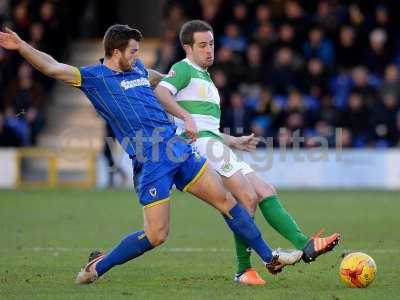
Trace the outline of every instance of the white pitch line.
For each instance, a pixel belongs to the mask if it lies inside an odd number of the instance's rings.
[[[233,248],[208,248],[186,247],[176,247],[172,248],[164,247],[166,248],[161,248],[157,251],[171,253],[196,253],[194,252],[212,253],[233,252]],[[88,248],[80,248],[58,247],[23,247],[17,250],[21,251],[44,252],[89,252],[93,250]],[[373,254],[400,254],[400,249],[390,248],[385,249],[379,248],[381,249],[339,249],[335,251],[338,253],[363,252]],[[11,251],[11,249],[6,249],[2,248],[4,249],[0,249],[0,252]],[[16,251],[13,248],[12,251]]]
[[[160,248],[159,251],[162,252],[180,253],[201,252],[233,252],[233,249],[223,248],[200,248],[180,247],[176,247],[174,248]],[[94,249],[84,248],[79,248],[57,247],[23,247],[19,250],[25,251],[42,252],[88,252],[93,250]],[[1,251],[6,251],[6,249],[2,249]]]

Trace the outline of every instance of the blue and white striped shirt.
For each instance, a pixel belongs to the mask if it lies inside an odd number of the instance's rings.
[[[141,61],[137,59],[134,64],[132,71],[124,72],[117,72],[110,69],[101,63],[94,65],[80,68],[81,81],[79,87],[90,100],[99,114],[106,120],[113,130],[116,137],[122,146],[133,159],[139,151],[145,152],[153,146],[155,142],[161,142],[153,138],[157,133],[160,137],[161,141],[167,140],[175,135],[176,126],[170,122],[164,109],[158,101],[150,84],[148,78],[148,72]]]

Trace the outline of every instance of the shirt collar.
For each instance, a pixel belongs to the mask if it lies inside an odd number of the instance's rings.
[[[207,69],[205,69],[199,66],[187,58],[185,58],[184,61],[185,61],[196,69],[203,72],[207,72]]]

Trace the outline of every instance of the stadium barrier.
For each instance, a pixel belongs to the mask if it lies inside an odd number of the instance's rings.
[[[58,187],[67,187],[90,188],[95,186],[96,180],[96,152],[85,149],[67,149],[57,150],[38,148],[19,148],[17,149],[9,148],[7,149],[0,149],[0,188],[39,187],[53,188]]]
[[[400,190],[400,149],[357,149],[323,150],[316,148],[311,149],[289,150],[272,149],[272,150],[260,149],[252,153],[236,151],[236,155],[248,163],[265,179],[279,188],[290,189],[379,189]],[[108,171],[104,157],[100,156],[97,162],[97,186],[102,187],[106,186]],[[132,174],[131,163],[127,155],[118,152],[114,157],[117,165],[121,166],[130,177]],[[132,188],[132,181],[128,181],[127,187]]]
[[[282,152],[276,149],[274,151],[258,150],[253,153],[236,152],[237,155],[248,163],[264,178],[279,188],[292,189],[335,189],[340,188],[350,189],[354,188],[381,189],[400,189],[400,149],[385,150],[373,149],[347,149],[339,152],[332,150],[319,153],[312,149],[295,151],[289,150]],[[0,188],[15,188],[27,186],[35,186],[54,187],[65,186],[87,188],[88,187],[106,187],[109,170],[103,156],[93,151],[73,149],[60,151],[53,151],[46,149],[24,148],[22,149],[0,149]],[[131,161],[126,154],[118,153],[114,156],[117,164],[125,170],[129,177],[132,175]],[[127,187],[132,188],[132,180],[127,182]]]
[[[400,149],[347,149],[338,151],[332,150],[319,152],[316,148],[296,151],[282,151],[276,150],[271,155],[267,155],[260,150],[258,152],[259,157],[249,153],[241,153],[241,157],[255,169],[261,176],[280,188],[295,189],[352,189],[356,188],[369,189],[400,189]]]

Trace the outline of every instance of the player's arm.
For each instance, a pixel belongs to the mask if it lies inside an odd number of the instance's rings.
[[[80,85],[80,73],[77,68],[69,65],[57,62],[54,58],[49,55],[34,48],[23,40],[14,32],[6,27],[5,31],[0,31],[0,46],[8,50],[18,51],[24,59],[32,65],[32,66],[45,75],[64,82],[71,85],[78,86]]]
[[[190,113],[180,106],[174,99],[172,94],[170,90],[165,87],[161,85],[158,85],[155,90],[155,93],[160,102],[164,107],[168,113],[184,121],[185,125],[186,134],[190,139],[195,140],[197,137],[197,127]]]
[[[245,136],[235,137],[227,134],[221,133],[221,137],[223,138],[223,142],[230,147],[245,151],[253,151],[255,150],[257,145],[260,141],[260,138],[254,136],[254,134],[249,135]]]
[[[149,81],[152,88],[155,88],[161,80],[165,75],[160,73],[159,72],[152,69],[149,69],[147,70],[149,75],[148,76]]]

